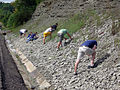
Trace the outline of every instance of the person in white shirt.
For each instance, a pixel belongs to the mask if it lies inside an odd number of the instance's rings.
[[[21,29],[20,32],[20,37],[24,36],[22,35],[26,36],[26,32],[27,32],[29,31],[25,29]]]
[[[51,39],[52,35],[52,31],[53,33],[52,25],[51,27],[45,30],[43,34],[43,38],[44,36],[43,40],[43,44],[45,44],[45,40],[47,36],[50,36]]]

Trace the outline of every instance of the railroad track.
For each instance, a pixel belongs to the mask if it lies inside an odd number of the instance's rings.
[[[11,55],[10,54],[10,53],[6,45],[4,36],[1,34],[0,35],[0,90],[27,90],[27,89],[24,83],[22,76],[21,76],[17,67]]]

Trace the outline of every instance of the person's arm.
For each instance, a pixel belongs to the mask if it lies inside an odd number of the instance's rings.
[[[26,33],[24,33],[24,37],[26,37]]]
[[[64,37],[65,41],[66,40],[68,39]]]
[[[97,46],[95,44],[93,48],[92,48],[94,51],[93,55],[92,53],[92,57],[91,60],[92,58],[91,62],[91,66],[95,65],[94,64],[94,61],[96,53],[95,49],[97,49]]]
[[[95,51],[92,55],[91,66],[94,66],[94,61],[96,53]]]
[[[92,47],[93,50],[97,49],[97,46],[95,44],[93,48]]]
[[[35,38],[39,38],[37,34],[35,37]]]
[[[67,35],[70,37],[71,41],[72,39],[69,33],[67,31]]]

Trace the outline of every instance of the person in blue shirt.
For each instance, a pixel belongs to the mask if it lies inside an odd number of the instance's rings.
[[[91,55],[92,57],[91,64],[92,65],[88,67],[90,68],[94,68],[94,62],[95,56],[96,54],[95,49],[97,49],[97,41],[95,40],[88,40],[86,41],[80,45],[78,52],[77,61],[76,59],[75,66],[75,75],[77,75],[77,68],[80,61],[81,58],[82,60],[82,58],[85,54],[89,56]]]
[[[33,32],[30,32],[27,37],[28,40],[31,36],[33,34],[31,33]]]
[[[34,33],[30,36],[26,42],[27,43],[30,41],[36,40],[38,37],[37,38],[37,33],[38,32]]]

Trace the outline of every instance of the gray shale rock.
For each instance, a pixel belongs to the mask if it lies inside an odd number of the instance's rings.
[[[17,48],[22,52],[23,52],[26,57],[38,68],[40,68],[40,71],[49,83],[55,87],[54,89],[57,90],[119,90],[120,88],[120,75],[119,73],[120,69],[120,65],[119,63],[115,63],[115,60],[119,60],[116,62],[120,62],[119,58],[116,54],[117,51],[115,46],[113,44],[114,37],[112,35],[111,37],[112,21],[111,19],[107,19],[104,24],[98,27],[96,26],[91,26],[83,28],[82,32],[86,35],[84,35],[82,36],[77,33],[74,34],[73,37],[79,37],[77,41],[78,42],[72,42],[65,46],[59,48],[62,48],[58,51],[56,51],[57,44],[57,40],[46,42],[46,44],[44,46],[43,43],[42,38],[38,38],[37,40],[26,43],[26,39],[25,38],[21,39],[17,39],[12,43],[14,44],[13,46]],[[87,67],[90,63],[90,59],[87,59],[89,58],[85,56],[81,61],[78,67],[78,74],[76,77],[74,74],[74,66],[77,56],[77,52],[81,43],[86,40],[88,39],[88,35],[91,36],[93,36],[89,33],[93,33],[94,31],[94,36],[96,36],[98,40],[98,44],[97,53],[95,61],[95,68],[89,69]],[[64,7],[65,8],[63,3],[67,3],[67,1],[63,1],[59,6],[59,10],[60,9]],[[76,5],[79,0],[71,0],[76,2]],[[89,31],[90,32],[86,33],[86,29],[87,31],[89,27]],[[100,32],[104,32],[103,34],[99,35]],[[38,35],[42,37],[42,33]],[[43,5],[43,7],[46,7],[46,5]],[[87,0],[88,2],[91,0]],[[118,37],[120,35],[119,33]],[[41,14],[43,13],[38,13]],[[35,15],[34,18],[35,20]]]

